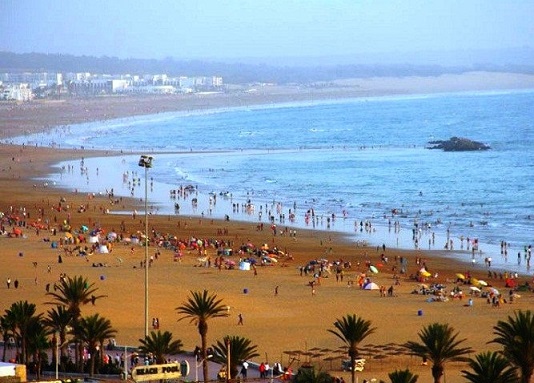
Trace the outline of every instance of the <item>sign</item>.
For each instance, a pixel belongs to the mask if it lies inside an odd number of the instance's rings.
[[[132,371],[132,377],[135,382],[140,382],[153,380],[168,379],[176,379],[182,377],[181,371],[180,364],[174,363],[173,364],[151,365],[146,365],[135,367]]]

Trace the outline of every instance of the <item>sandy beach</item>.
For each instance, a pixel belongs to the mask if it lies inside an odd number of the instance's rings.
[[[483,298],[469,295],[469,285],[459,284],[465,298],[458,299],[448,295],[447,302],[427,302],[431,296],[411,293],[420,289],[420,282],[408,278],[425,263],[432,275],[424,284],[443,283],[449,293],[456,284],[456,273],[469,273],[498,289],[508,299],[508,290],[500,278],[488,278],[487,270],[446,258],[441,251],[407,251],[357,246],[341,235],[310,230],[299,230],[297,235],[273,235],[270,230],[258,230],[255,224],[185,216],[149,215],[149,226],[161,238],[174,237],[188,241],[195,239],[230,242],[234,250],[245,244],[275,246],[291,256],[283,256],[272,266],[257,266],[257,272],[214,267],[216,249],[208,246],[206,251],[212,267],[200,266],[198,250],[187,247],[178,263],[174,251],[152,242],[148,253],[156,258],[149,270],[149,316],[159,318],[160,329],[170,331],[183,342],[186,350],[192,350],[200,341],[196,327],[186,321],[180,321],[176,311],[191,291],[206,289],[217,294],[229,308],[229,317],[210,320],[208,333],[210,345],[226,335],[240,335],[251,339],[262,355],[257,361],[280,362],[295,367],[306,362],[316,363],[336,376],[350,377],[340,367],[343,354],[341,342],[329,332],[335,320],[352,312],[371,321],[377,331],[362,343],[362,356],[368,361],[359,379],[387,379],[387,372],[407,368],[420,375],[419,381],[431,381],[430,366],[421,366],[421,361],[399,351],[398,345],[417,338],[417,333],[425,325],[435,322],[450,323],[474,350],[481,351],[495,349],[495,345],[487,344],[493,337],[492,326],[517,310],[532,307],[534,293],[525,292],[511,304],[493,307]],[[143,211],[143,201],[119,197],[111,202],[107,196],[56,189],[36,178],[49,174],[51,165],[62,160],[111,155],[116,153],[0,145],[0,211],[26,222],[20,237],[1,236],[0,307],[5,310],[15,301],[26,300],[37,304],[40,312],[48,311],[45,287],[57,281],[61,273],[86,276],[107,298],[82,308],[82,315],[97,313],[109,319],[118,331],[117,344],[138,346],[144,327],[144,270],[139,266],[144,258],[144,247],[124,241],[113,242],[110,253],[79,256],[74,244],[53,247],[52,242],[58,242],[66,236],[60,229],[66,219],[73,228],[100,228],[127,238],[144,230],[144,216],[109,214],[114,211]],[[507,74],[470,73],[436,78],[372,79],[345,81],[328,88],[266,87],[250,92],[186,96],[116,97],[21,104],[0,103],[0,137],[6,138],[63,125],[153,113],[335,98],[442,92],[534,88],[534,76]],[[344,272],[343,281],[336,280],[335,272],[325,272],[313,295],[309,282],[315,279],[313,274],[301,274],[300,267],[320,258],[352,264]],[[357,282],[363,272],[380,286],[393,287],[393,296],[381,297],[378,290],[361,290]],[[465,365],[453,363],[446,366],[446,382],[463,382],[460,372]],[[401,256],[408,260],[407,274],[399,274]],[[379,274],[369,273],[368,263],[379,265]],[[18,289],[6,285],[7,278],[19,281]],[[3,222],[6,233],[12,233],[15,227]],[[518,283],[531,282],[531,278],[520,275]],[[244,326],[237,326],[239,313],[244,317]],[[469,298],[473,298],[473,306],[466,305]],[[239,254],[231,257],[238,264]]]

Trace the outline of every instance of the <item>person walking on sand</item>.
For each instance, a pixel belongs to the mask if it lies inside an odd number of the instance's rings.
[[[241,313],[239,313],[238,316],[238,321],[237,325],[241,325],[245,324],[243,322],[243,317]]]
[[[9,289],[10,289],[11,281],[12,280],[8,277],[6,281],[7,287]]]
[[[278,284],[275,288],[274,293],[275,296],[278,296],[279,288]]]

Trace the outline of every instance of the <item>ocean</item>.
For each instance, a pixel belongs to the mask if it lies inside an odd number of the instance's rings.
[[[532,182],[534,178],[534,91],[476,92],[348,99],[219,109],[207,111],[170,113],[59,127],[47,133],[4,140],[19,144],[122,151],[122,155],[114,158],[85,158],[78,161],[58,164],[58,171],[42,181],[77,190],[144,198],[144,169],[139,167],[136,153],[145,152],[155,158],[147,179],[150,213],[192,215],[272,224],[282,227],[319,229],[326,239],[329,231],[343,232],[355,242],[412,249],[448,250],[449,255],[483,267],[485,257],[492,257],[492,268],[528,273],[523,249],[534,242],[534,203]],[[474,152],[447,152],[427,149],[429,140],[448,139],[453,136],[464,137],[490,145],[491,150]],[[192,192],[186,199],[169,195],[171,190],[188,186]],[[507,258],[501,253],[501,241],[507,242]],[[475,240],[479,243],[478,251],[473,256],[472,246]]]

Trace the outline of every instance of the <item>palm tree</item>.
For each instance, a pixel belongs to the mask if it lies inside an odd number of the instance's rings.
[[[415,375],[408,369],[404,370],[396,370],[388,374],[389,377],[391,381],[391,383],[416,383],[418,379],[419,375]],[[381,383],[386,383],[383,381],[381,381]]]
[[[65,351],[67,346],[67,334],[72,323],[72,317],[65,307],[66,306],[57,306],[47,311],[47,316],[44,320],[44,322],[47,327],[52,333],[57,334],[59,339],[55,339],[55,342],[60,342],[58,343],[60,350],[60,356],[59,360],[62,371],[64,371],[65,355],[66,355]],[[53,353],[53,357],[55,360],[55,353]]]
[[[295,376],[295,383],[329,383],[333,382],[332,376],[326,372],[322,371],[315,372],[315,368],[303,368],[301,367]]]
[[[190,291],[191,295],[183,305],[176,308],[176,310],[183,316],[178,320],[190,319],[191,323],[196,323],[201,339],[201,349],[203,361],[203,368],[204,382],[208,382],[207,346],[208,320],[212,318],[223,317],[227,316],[226,311],[226,306],[222,304],[222,299],[218,299],[216,294],[209,295],[208,291],[204,290],[203,292],[197,291],[196,292]]]
[[[496,338],[491,342],[497,343],[503,346],[502,355],[511,363],[518,368],[520,375],[520,383],[527,383],[531,380],[534,370],[534,314],[529,310],[526,311],[520,310],[515,312],[515,317],[508,316],[507,321],[498,321],[497,325],[493,327]]]
[[[21,358],[20,363],[25,364],[28,360],[28,352],[27,345],[30,332],[29,332],[32,321],[40,320],[41,314],[36,315],[36,305],[27,301],[20,301],[12,304],[10,308],[6,312],[14,336],[17,343],[17,348],[20,342]]]
[[[166,360],[165,355],[175,355],[183,352],[182,348],[183,344],[181,340],[172,340],[173,335],[168,330],[163,333],[159,330],[156,332],[152,330],[151,334],[144,339],[138,339],[141,343],[140,350],[146,354],[152,353],[155,356],[156,364],[163,364]]]
[[[2,333],[2,338],[4,347],[3,348],[2,358],[2,362],[6,362],[6,353],[8,346],[10,338],[11,337],[13,336],[12,330],[13,326],[7,313],[0,317],[0,330]]]
[[[57,288],[57,291],[48,292],[47,295],[53,298],[52,302],[47,302],[47,304],[51,304],[65,306],[67,311],[71,315],[72,321],[72,325],[74,332],[78,331],[79,322],[81,317],[81,308],[82,306],[101,298],[106,297],[102,295],[98,296],[94,295],[99,288],[94,287],[94,283],[89,283],[87,279],[81,276],[75,276],[62,278]],[[78,367],[78,371],[81,371],[83,367],[82,352],[77,344],[76,351],[76,362]]]
[[[86,278],[79,276],[61,278],[61,281],[57,287],[57,291],[48,292],[47,295],[52,297],[53,301],[46,303],[51,304],[65,306],[75,322],[81,317],[81,306],[82,306],[98,299],[105,297],[104,295],[96,296],[93,294],[98,290],[92,282],[90,285]]]
[[[49,333],[46,328],[41,318],[33,317],[28,326],[27,349],[29,354],[33,355],[33,362],[35,365],[37,380],[41,379],[42,364],[47,362],[48,358],[47,354],[47,350],[51,348],[51,343],[48,338]]]
[[[355,361],[358,355],[358,346],[363,340],[374,332],[376,328],[371,328],[371,322],[358,317],[354,314],[350,315],[349,314],[339,320],[338,318],[334,324],[335,330],[329,329],[328,331],[335,335],[344,342],[345,342],[348,347],[348,352],[351,362],[351,379],[352,383],[355,383]]]
[[[485,352],[476,355],[475,359],[471,359],[469,362],[469,366],[472,371],[462,370],[463,376],[465,378],[472,383],[514,383],[518,381],[516,368],[514,366],[510,367],[508,360],[496,352]]]
[[[457,340],[458,333],[454,333],[454,329],[447,324],[434,323],[425,327],[418,335],[422,343],[418,343],[413,341],[407,342],[403,346],[409,350],[412,355],[418,356],[424,359],[428,359],[432,364],[432,375],[434,379],[434,383],[440,383],[444,370],[444,364],[449,361],[466,361],[470,360],[465,356],[473,351],[470,347],[459,347],[466,339]]]
[[[90,376],[94,375],[96,359],[101,357],[105,341],[114,337],[117,331],[112,328],[111,323],[107,318],[100,317],[98,313],[91,316],[85,317],[80,320],[80,324],[78,328],[77,336],[81,342],[87,346],[88,352],[91,356],[90,363]]]
[[[236,336],[225,336],[222,341],[218,341],[213,347],[214,352],[213,361],[228,367],[228,353],[230,350],[230,372],[229,379],[235,378],[238,373],[238,366],[242,364],[245,361],[253,358],[259,356],[257,349],[257,345],[253,345],[251,341],[247,338]]]

